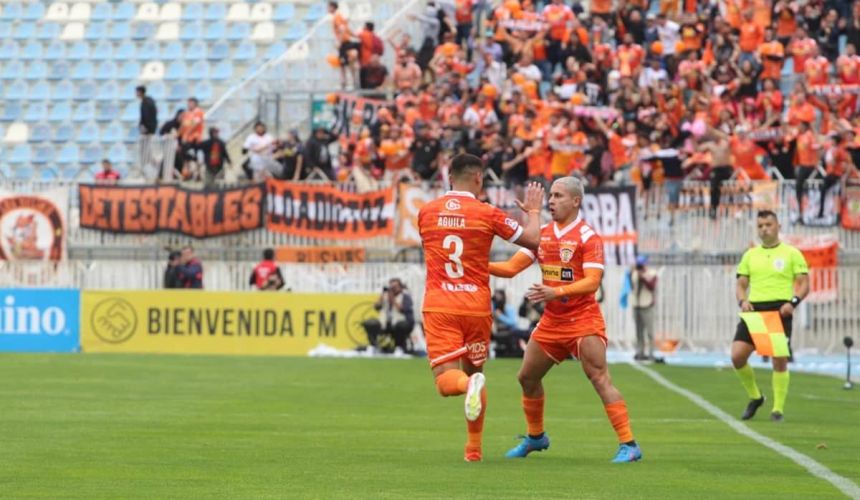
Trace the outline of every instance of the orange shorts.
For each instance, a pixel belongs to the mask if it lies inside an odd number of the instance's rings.
[[[575,358],[579,358],[579,344],[582,339],[589,336],[597,336],[607,347],[607,339],[605,333],[605,326],[595,324],[595,328],[589,331],[583,331],[565,332],[547,328],[539,324],[533,331],[529,340],[535,340],[548,357],[558,364],[565,360],[569,354]]]
[[[460,358],[465,356],[473,366],[481,366],[487,359],[492,326],[492,316],[470,316],[436,312],[423,312],[425,338],[431,367]]]

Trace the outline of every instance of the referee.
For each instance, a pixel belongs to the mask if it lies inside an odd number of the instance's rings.
[[[809,292],[808,267],[804,257],[799,250],[779,240],[779,223],[775,212],[764,210],[757,213],[757,233],[763,244],[745,251],[737,269],[736,297],[740,308],[743,312],[758,311],[779,311],[786,336],[790,340],[794,310]],[[741,418],[745,420],[752,418],[765,400],[756,383],[753,369],[747,362],[754,349],[753,341],[745,322],[740,320],[732,345],[731,354],[733,366],[749,396],[750,401]],[[782,422],[785,401],[789,385],[788,357],[773,357],[772,381],[774,397],[771,421]]]

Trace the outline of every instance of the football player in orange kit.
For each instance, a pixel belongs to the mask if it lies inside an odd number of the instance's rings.
[[[635,462],[642,458],[642,453],[632,434],[625,400],[611,382],[606,360],[606,339],[604,319],[595,297],[604,269],[603,243],[600,237],[584,221],[580,213],[584,190],[583,182],[573,177],[564,177],[555,181],[550,189],[549,206],[553,222],[542,227],[537,255],[526,249],[521,250],[505,263],[490,263],[490,273],[496,276],[511,277],[526,269],[536,260],[541,268],[543,283],[532,285],[526,295],[531,302],[545,302],[545,312],[529,340],[518,377],[523,392],[522,403],[527,423],[527,434],[520,444],[506,453],[508,458],[526,457],[529,452],[546,450],[550,443],[543,426],[544,399],[543,378],[554,365],[560,363],[570,354],[579,359],[586,375],[602,400],[608,417],[617,434],[620,445],[613,463]]]
[[[428,354],[437,389],[443,397],[466,394],[465,409],[468,432],[465,461],[480,461],[482,457],[481,442],[486,403],[485,378],[481,371],[488,354],[492,322],[489,280],[489,254],[494,237],[498,236],[524,247],[536,248],[539,242],[540,212],[543,203],[544,189],[539,183],[532,183],[527,187],[524,203],[517,203],[529,216],[524,227],[500,209],[476,200],[483,188],[484,166],[480,158],[462,153],[452,159],[449,174],[452,190],[423,206],[418,215],[418,225],[424,251],[427,271],[423,309],[424,325]]]

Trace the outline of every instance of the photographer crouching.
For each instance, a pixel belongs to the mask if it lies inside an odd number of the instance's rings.
[[[381,352],[393,352],[397,354],[409,352],[407,342],[415,325],[413,302],[411,297],[400,279],[394,278],[389,281],[388,287],[384,287],[374,307],[380,314],[378,319],[370,319],[363,322],[363,326],[367,333],[369,344]]]

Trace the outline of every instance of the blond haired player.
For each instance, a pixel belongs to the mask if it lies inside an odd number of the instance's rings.
[[[540,210],[543,203],[543,188],[535,182],[527,188],[525,202],[519,206],[529,214],[525,228],[501,210],[476,199],[483,187],[484,169],[482,161],[475,156],[463,154],[453,158],[449,173],[452,190],[425,205],[418,213],[418,225],[425,255],[426,279],[423,314],[428,354],[437,389],[443,397],[466,394],[465,409],[468,432],[465,454],[465,461],[480,461],[482,457],[481,441],[486,403],[485,379],[481,371],[487,358],[492,323],[489,281],[489,255],[494,236],[499,236],[520,246],[535,248],[539,240]]]
[[[532,285],[526,295],[531,302],[546,302],[543,316],[530,337],[518,377],[523,392],[522,403],[527,423],[527,434],[518,445],[505,455],[510,458],[525,457],[529,452],[546,450],[551,442],[544,431],[543,415],[545,398],[542,380],[554,364],[560,363],[570,354],[581,361],[583,370],[600,397],[620,444],[613,462],[618,463],[639,461],[643,456],[630,428],[626,403],[611,381],[606,361],[606,339],[604,318],[594,297],[602,277],[604,266],[603,244],[601,238],[582,219],[580,212],[584,191],[583,182],[573,177],[563,177],[553,183],[550,191],[549,206],[553,222],[542,227],[537,255],[526,249],[521,250],[506,263],[491,263],[490,270],[494,276],[511,277],[526,269],[536,260],[541,266],[543,283]]]

